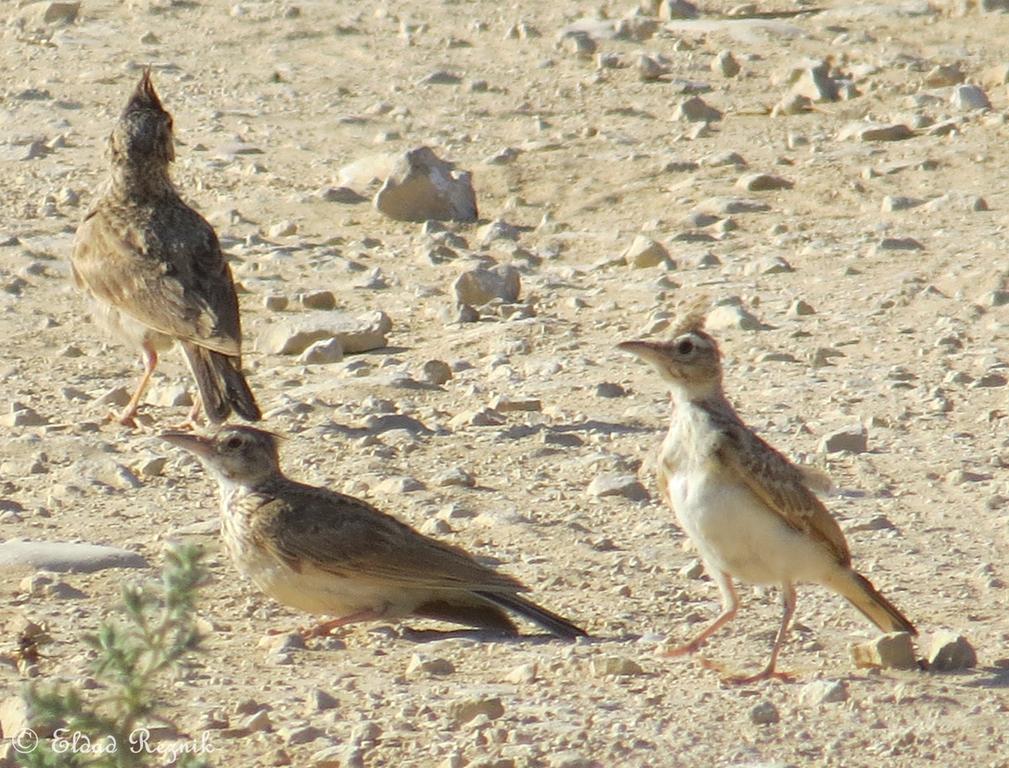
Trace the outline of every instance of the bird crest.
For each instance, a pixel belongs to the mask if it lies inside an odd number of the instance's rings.
[[[676,338],[685,333],[703,331],[710,300],[708,295],[704,294],[687,301],[681,306],[677,320],[673,327],[672,338]]]
[[[149,109],[160,111],[164,111],[162,105],[153,85],[151,78],[151,70],[148,65],[144,69],[140,80],[130,98],[124,110],[124,115],[134,110]]]

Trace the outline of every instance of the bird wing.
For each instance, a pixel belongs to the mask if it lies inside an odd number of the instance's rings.
[[[806,485],[801,470],[742,423],[734,413],[726,414],[717,409],[707,411],[721,435],[715,454],[727,473],[740,479],[759,500],[793,529],[819,543],[843,565],[850,564],[850,552],[840,526],[819,499]]]
[[[87,216],[78,229],[71,260],[75,283],[99,300],[112,306],[153,330],[231,356],[239,356],[241,334],[237,296],[228,264],[224,258],[214,231],[197,213],[180,202],[156,214],[163,217],[157,228],[133,224],[98,207]]]
[[[427,537],[363,501],[324,489],[291,482],[285,485],[282,492],[271,493],[252,517],[252,534],[297,571],[307,565],[342,576],[378,583],[427,588],[514,593],[528,589],[515,579],[480,564],[462,549]]]

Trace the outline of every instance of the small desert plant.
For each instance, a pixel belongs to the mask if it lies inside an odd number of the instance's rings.
[[[101,686],[90,696],[73,686],[51,687],[32,685],[25,694],[34,721],[53,734],[53,739],[42,739],[36,748],[18,756],[24,768],[73,768],[80,766],[103,768],[131,768],[168,764],[188,768],[207,765],[200,756],[184,749],[174,750],[170,744],[158,745],[146,736],[145,725],[168,722],[157,713],[164,702],[157,698],[156,683],[161,678],[180,674],[186,666],[186,656],[199,648],[200,638],[195,625],[195,601],[206,572],[201,563],[201,550],[192,546],[168,547],[160,581],[123,587],[123,620],[105,620],[94,635],[85,636],[84,640],[96,653],[90,671]]]

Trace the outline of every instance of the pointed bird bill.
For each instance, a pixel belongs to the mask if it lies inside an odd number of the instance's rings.
[[[214,441],[210,438],[186,432],[176,431],[160,433],[159,437],[173,445],[184,449],[199,456],[207,456],[213,451]]]
[[[664,345],[659,342],[635,340],[621,342],[615,347],[622,351],[630,353],[645,361],[654,362],[663,357],[664,353]]]

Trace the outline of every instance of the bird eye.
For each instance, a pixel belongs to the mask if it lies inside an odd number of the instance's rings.
[[[681,355],[688,355],[694,350],[694,346],[693,342],[688,339],[684,339],[677,344],[676,348],[677,352]]]
[[[226,450],[237,450],[242,444],[241,438],[236,435],[230,437],[224,441],[223,446]]]

